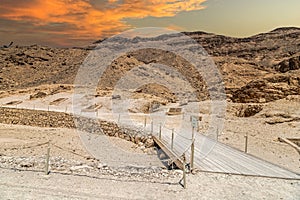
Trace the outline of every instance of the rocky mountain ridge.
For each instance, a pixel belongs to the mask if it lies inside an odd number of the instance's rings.
[[[283,98],[289,95],[300,94],[300,28],[295,28],[279,28],[267,33],[263,33],[247,38],[234,38],[202,32],[196,32],[184,33],[192,38],[202,46],[212,58],[223,76],[227,97],[234,102],[268,102]],[[0,90],[4,93],[10,91],[50,84],[73,84],[77,71],[87,56],[92,51],[88,48],[55,48],[33,45],[31,46],[14,46],[0,49]],[[168,53],[152,50],[153,55],[156,55],[156,60],[152,59],[143,52],[130,53],[126,56],[120,58],[111,64],[102,85],[104,89],[112,89],[114,84],[123,74],[134,66],[162,62],[164,64],[175,65],[181,73],[185,73],[185,69],[183,64],[174,63],[174,57],[168,55]],[[190,83],[207,97],[209,95],[205,91],[204,83],[200,76],[190,77]]]

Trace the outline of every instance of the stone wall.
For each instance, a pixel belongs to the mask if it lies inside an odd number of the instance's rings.
[[[24,109],[8,108],[0,107],[0,123],[9,124],[13,124],[33,126],[43,127],[64,128],[76,128],[79,130],[97,134],[104,134],[113,137],[118,137],[149,148],[153,146],[154,142],[151,135],[140,130],[136,130],[125,127],[119,127],[116,123],[95,119],[88,118],[60,112],[47,111],[33,110]]]

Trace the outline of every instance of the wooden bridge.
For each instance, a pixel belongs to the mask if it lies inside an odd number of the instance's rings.
[[[194,165],[193,167],[202,171],[223,173],[243,175],[256,176],[279,178],[300,180],[300,175],[276,165],[231,147],[209,138],[201,134],[197,133],[194,136]],[[191,158],[191,148],[193,142],[192,138],[186,138],[185,136],[177,134],[161,126],[158,133],[153,133],[154,142],[170,157],[170,161],[176,164],[179,168],[183,169],[183,161],[182,154],[186,156],[187,163],[189,163]]]

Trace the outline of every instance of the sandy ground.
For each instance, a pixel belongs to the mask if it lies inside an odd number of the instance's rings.
[[[95,199],[250,199],[275,199],[294,200],[299,199],[300,193],[300,185],[299,181],[262,178],[254,177],[232,176],[227,175],[202,173],[195,175],[187,175],[187,189],[183,189],[178,183],[178,179],[160,179],[153,181],[141,180],[137,180],[133,178],[126,178],[111,176],[104,176],[94,177],[70,175],[65,175],[58,173],[46,176],[39,172],[19,171],[0,169],[0,193],[1,199]]]
[[[92,134],[86,134],[75,129],[53,128],[45,128],[15,125],[0,124],[0,155],[11,156],[22,156],[26,157],[33,156],[37,156],[35,157],[46,155],[48,145],[42,145],[50,141],[51,145],[51,156],[54,157],[65,157],[63,158],[85,161],[92,156],[87,150],[86,146]],[[151,166],[163,166],[155,150],[153,149],[149,149],[146,154],[135,144],[119,138],[96,135],[91,137],[94,145],[96,140],[99,145],[97,147],[97,158],[103,163],[108,164],[111,166],[128,165]],[[41,147],[37,145],[42,144]]]
[[[48,175],[44,175],[44,173],[26,170],[21,171],[0,167],[0,199],[104,199],[195,199],[289,199],[294,200],[300,196],[300,181],[243,176],[206,173],[199,173],[195,175],[188,174],[187,179],[187,188],[185,191],[179,183],[181,176],[160,178],[152,179],[123,176],[111,174],[98,174],[97,176],[86,174],[67,174],[57,171],[53,172]],[[75,130],[65,129],[42,128],[14,125],[10,125],[0,124],[0,155],[19,157],[46,155],[46,147],[22,148],[35,145],[51,140],[56,145],[81,155],[89,156],[82,144],[78,134]],[[59,156],[69,159],[73,159],[81,163],[89,163],[86,159],[69,152],[55,148],[51,148],[51,157]],[[142,152],[141,150],[135,149],[133,143],[115,138],[112,141],[126,152]],[[116,156],[114,153],[114,148],[111,144],[107,152],[111,156]],[[145,160],[146,153],[144,157],[139,160],[141,165],[154,160]],[[150,158],[158,160],[155,155]],[[123,154],[117,154],[122,158]],[[290,149],[287,145],[285,149]],[[270,154],[266,156],[270,159]]]

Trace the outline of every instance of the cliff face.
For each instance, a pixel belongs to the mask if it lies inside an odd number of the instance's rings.
[[[197,41],[208,53],[212,57],[222,74],[225,85],[228,98],[235,102],[267,102],[283,98],[289,95],[300,94],[300,28],[280,28],[270,32],[257,35],[247,38],[235,38],[201,32],[184,33]],[[91,50],[89,49],[63,49],[37,46],[37,45],[22,47],[15,46],[0,49],[0,89],[2,92],[42,85],[53,84],[73,84],[78,69]],[[152,50],[132,53],[126,56],[121,57],[111,64],[111,65],[105,73],[105,77],[102,81],[99,86],[106,89],[111,89],[116,81],[130,69],[144,64],[159,63],[176,67],[180,73],[187,77],[192,86],[202,94],[201,98],[208,98],[208,94],[205,88],[205,84],[200,76],[196,75],[188,77],[188,74],[194,74],[188,70],[184,61],[165,52]],[[170,77],[175,82],[179,82],[180,77]],[[147,73],[141,71],[138,73]]]

